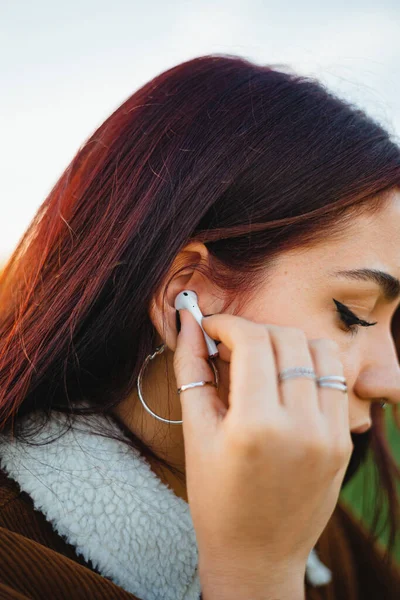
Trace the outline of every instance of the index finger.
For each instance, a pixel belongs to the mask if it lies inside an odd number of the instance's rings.
[[[280,404],[275,356],[271,338],[266,325],[256,323],[243,317],[224,313],[202,318],[203,329],[214,339],[222,341],[231,352],[229,401],[233,412],[237,414],[242,422],[246,422],[255,425],[261,425],[271,421],[271,410]]]

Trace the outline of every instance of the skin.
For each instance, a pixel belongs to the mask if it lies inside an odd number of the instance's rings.
[[[331,275],[332,271],[367,268],[380,270],[400,279],[400,190],[396,190],[378,213],[371,215],[360,215],[344,227],[340,239],[327,238],[310,248],[303,248],[281,254],[278,262],[240,315],[255,322],[302,328],[308,339],[329,338],[338,342],[348,388],[350,430],[365,424],[371,425],[371,405],[384,399],[389,403],[400,404],[400,369],[390,328],[391,321],[400,299],[387,301],[378,285],[371,281],[358,281]],[[181,407],[173,367],[173,353],[176,347],[176,334],[174,299],[179,292],[189,288],[197,293],[202,314],[222,313],[223,298],[220,291],[216,294],[212,284],[197,272],[188,269],[185,274],[177,276],[170,285],[167,297],[168,305],[162,306],[161,293],[154,298],[149,314],[159,334],[159,343],[166,342],[169,348],[164,353],[168,362],[167,378],[164,360],[158,357],[149,363],[145,373],[143,391],[147,403],[158,415],[175,420],[181,420]],[[144,410],[135,391],[117,407],[116,412],[129,428],[137,434],[160,455],[183,470],[185,466],[183,430],[181,425],[169,425],[158,421]],[[333,299],[345,305],[361,319],[368,322],[378,322],[375,326],[358,327],[356,332],[346,332]],[[150,460],[151,469],[180,497],[187,501],[186,486],[176,477]],[[202,243],[190,243],[177,257],[172,269],[179,263],[189,264],[198,254],[207,261],[207,249]],[[229,363],[218,357],[216,362],[220,375],[219,394],[225,405],[229,407]],[[163,315],[168,328],[163,332]]]

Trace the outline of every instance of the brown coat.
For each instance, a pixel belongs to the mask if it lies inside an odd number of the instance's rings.
[[[20,491],[18,484],[0,471],[0,600],[44,600],[87,599],[100,600],[135,600],[135,596],[116,585],[96,571],[90,563],[86,563],[81,556],[77,555],[74,548],[55,532],[42,513],[34,509],[31,498],[25,493]],[[313,588],[306,584],[307,600],[400,600],[400,568],[396,566],[390,568],[383,563],[381,545],[372,547],[366,543],[367,533],[345,506],[339,502],[316,547],[321,561],[333,571],[333,581],[325,586]]]

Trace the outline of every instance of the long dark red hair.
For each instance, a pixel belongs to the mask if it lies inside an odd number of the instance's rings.
[[[298,75],[289,68],[259,65],[235,55],[206,55],[184,62],[157,76],[129,97],[83,144],[38,211],[4,269],[0,281],[0,429],[21,436],[20,419],[35,409],[47,419],[51,411],[88,412],[81,404],[84,399],[92,411],[110,414],[113,408],[135,390],[138,372],[146,356],[154,350],[155,332],[148,315],[150,300],[162,285],[176,255],[190,240],[204,241],[212,257],[209,266],[197,265],[232,299],[250,297],[272,260],[282,251],[313,243],[339,230],[347,220],[364,211],[376,211],[400,183],[400,149],[382,126],[355,106],[333,94],[314,78]],[[395,493],[400,474],[387,443],[382,410],[374,403],[372,431],[354,438],[355,447],[344,485],[364,460],[368,449],[373,451],[384,496],[375,508],[378,519],[384,500],[388,501],[391,527],[388,550],[392,552],[396,531],[400,530],[399,501]],[[145,455],[173,469],[120,423],[131,444]],[[400,319],[397,311],[391,329],[396,340],[400,341]],[[400,428],[397,410],[393,413]]]

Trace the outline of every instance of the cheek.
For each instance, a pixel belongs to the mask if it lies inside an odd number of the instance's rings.
[[[263,323],[281,326],[301,327],[309,318],[312,312],[310,308],[311,304],[307,298],[308,294],[303,290],[304,284],[298,285],[298,279],[294,274],[285,270],[284,272],[277,272],[251,296],[251,301],[246,304],[239,315],[258,323]]]
[[[251,306],[247,306],[240,315],[245,318],[255,322],[285,327],[293,327],[301,329],[307,333],[307,329],[312,323],[313,315],[303,309],[295,299],[289,301],[286,295],[283,298],[277,295],[272,297],[268,296],[261,301],[254,302]],[[317,325],[313,328],[317,331]]]

